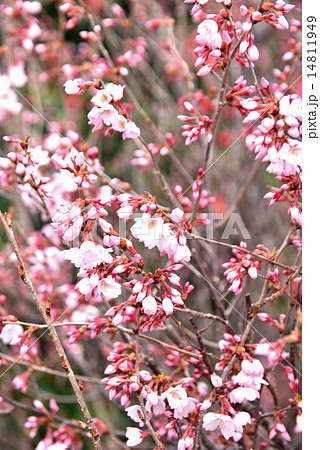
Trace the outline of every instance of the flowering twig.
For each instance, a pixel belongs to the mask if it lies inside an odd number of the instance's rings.
[[[142,412],[144,421],[152,437],[157,445],[158,449],[164,449],[164,447],[162,443],[154,429],[148,417],[145,407],[143,399],[140,394],[138,394],[138,398]],[[139,385],[140,381],[140,366],[139,361],[140,357],[139,346],[139,337],[138,332],[135,337],[135,367],[137,382]],[[137,323],[138,325],[139,321],[140,316],[138,311],[137,318]]]
[[[281,263],[280,263],[274,259],[266,257],[262,255],[246,249],[244,250],[240,247],[236,245],[230,244],[223,242],[211,239],[198,236],[192,233],[190,233],[190,235],[193,239],[203,241],[221,246],[223,247],[227,247],[234,250],[244,251],[244,252],[254,256],[259,259],[269,262],[269,263],[287,270],[294,272],[296,269]]]
[[[96,449],[102,450],[100,436],[97,430],[82,393],[77,380],[68,359],[56,330],[53,324],[50,316],[41,302],[36,291],[28,272],[21,254],[13,232],[11,218],[7,215],[5,216],[0,210],[0,220],[4,228],[9,241],[13,249],[19,263],[19,275],[23,282],[29,290],[38,309],[47,325],[50,332],[50,336],[55,346],[63,367],[67,374],[71,385],[75,394],[80,407],[87,423],[87,428],[91,435]]]

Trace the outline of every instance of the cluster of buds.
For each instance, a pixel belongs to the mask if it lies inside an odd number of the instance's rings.
[[[7,157],[0,158],[0,182],[2,187],[5,187],[16,182],[23,184],[29,184],[33,189],[38,189],[49,182],[51,178],[41,176],[39,169],[43,166],[48,165],[50,161],[48,151],[41,149],[43,148],[39,145],[33,148],[29,146],[29,136],[23,141],[10,136],[3,136],[5,141],[15,144],[14,151],[7,153]]]
[[[278,0],[275,2],[266,2],[262,5],[261,10],[262,14],[263,14],[261,19],[265,21],[273,27],[279,30],[285,30],[289,28],[289,25],[284,15],[292,11],[296,6],[292,4],[287,4],[282,0]]]
[[[203,76],[220,67],[225,67],[234,38],[234,32],[229,21],[225,21],[225,18],[228,17],[228,12],[225,17],[221,14],[217,15],[212,14],[210,15],[198,25],[196,41],[199,45],[193,50],[197,56],[195,64],[196,67],[203,65],[196,75]],[[225,25],[223,29],[223,24]]]
[[[223,267],[227,269],[224,273],[227,279],[231,284],[228,290],[233,292],[237,295],[240,294],[243,288],[243,281],[245,276],[248,275],[251,279],[256,279],[260,270],[261,266],[261,261],[255,261],[255,256],[245,252],[247,245],[243,240],[239,245],[243,250],[234,249],[232,250],[236,258],[231,258],[229,262],[222,264],[222,268]]]
[[[75,148],[72,147],[69,153],[68,153],[63,157],[56,156],[54,160],[57,167],[61,169],[66,170],[73,174],[74,178],[74,183],[78,186],[84,189],[88,189],[90,185],[95,184],[98,178],[94,172],[94,168],[86,163],[84,155],[82,152],[78,152]]]
[[[104,200],[94,199],[88,197],[85,199],[78,199],[65,206],[57,207],[57,212],[53,216],[52,226],[58,236],[63,238],[68,241],[73,241],[79,236],[81,231],[83,232],[86,239],[90,238],[96,225],[97,221],[103,229],[106,229],[111,232],[112,226],[103,218],[108,214],[104,206],[109,206],[109,202],[108,199]]]
[[[122,132],[123,139],[132,138],[136,138],[140,136],[140,131],[133,121],[127,119],[125,110],[123,108],[121,102],[123,95],[123,91],[125,86],[108,83],[104,88],[99,90],[95,96],[91,100],[94,106],[88,114],[89,124],[94,125],[92,132],[100,131],[104,125],[110,126],[105,133],[106,136],[111,134],[114,131]]]
[[[184,3],[190,4],[194,3],[194,4],[190,12],[191,15],[194,15],[198,13],[207,2],[208,4],[208,0],[184,0]]]
[[[241,371],[236,375],[232,377],[232,383],[239,386],[232,390],[229,395],[231,403],[242,403],[245,401],[253,401],[260,397],[261,384],[269,384],[263,379],[264,373],[264,369],[260,361],[256,359],[252,359],[251,361],[247,359],[243,359],[241,365]]]
[[[64,13],[65,13],[68,18],[67,23],[66,21],[65,28],[66,30],[70,30],[74,28],[79,21],[81,20],[85,13],[84,8],[80,6],[74,4],[70,2],[65,2],[59,6],[59,10]]]
[[[184,232],[184,228],[188,229],[189,225],[182,210],[176,207],[171,213],[169,221],[167,215],[163,219],[162,214],[158,213],[152,216],[147,212],[144,213],[141,218],[136,218],[135,223],[130,229],[133,236],[143,243],[147,248],[151,249],[157,246],[161,255],[167,254],[171,262],[174,263],[181,261],[181,260],[190,261],[191,255]]]
[[[112,323],[116,326],[123,322],[134,322],[136,318],[135,312],[138,305],[141,305],[141,312],[146,315],[141,322],[140,327],[141,331],[151,330],[162,324],[162,322],[168,315],[172,314],[176,305],[184,305],[188,294],[193,290],[193,286],[188,283],[183,287],[179,276],[173,272],[178,270],[183,266],[180,264],[176,264],[162,269],[158,268],[153,275],[150,271],[147,275],[146,273],[140,280],[136,279],[123,283],[123,286],[130,288],[132,292],[127,301],[118,305],[114,306],[107,311],[106,316],[112,317]],[[168,282],[172,284],[177,287],[172,287]],[[119,266],[113,270],[117,271]]]
[[[198,112],[189,101],[185,101],[184,104],[185,109],[196,116],[192,117],[183,115],[177,115],[178,119],[184,122],[189,122],[197,120],[197,125],[183,125],[182,127],[185,131],[181,134],[186,137],[185,145],[189,145],[198,140],[200,135],[206,135],[206,139],[209,144],[213,137],[211,129],[213,122],[207,115],[203,115]]]
[[[141,195],[139,196],[128,194],[127,193],[118,195],[114,198],[119,202],[120,202],[120,206],[117,211],[118,217],[125,220],[129,218],[136,210],[138,208],[144,213],[151,214],[157,207],[156,199],[150,194],[146,192],[147,196]]]
[[[71,448],[78,449],[82,447],[79,430],[77,428],[63,424],[53,431],[54,428],[53,423],[55,420],[55,416],[59,409],[58,405],[54,399],[50,399],[49,406],[49,412],[41,401],[36,399],[33,403],[39,412],[40,416],[29,416],[24,426],[29,430],[29,434],[32,439],[38,434],[39,427],[46,426],[46,436],[38,443],[37,448],[40,449],[55,448],[64,449]],[[78,422],[74,421],[75,425]]]

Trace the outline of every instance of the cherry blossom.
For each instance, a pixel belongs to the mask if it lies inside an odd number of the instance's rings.
[[[274,342],[270,343],[264,338],[262,338],[259,343],[255,347],[255,355],[266,356],[270,367],[277,365],[280,361],[284,360],[289,357],[289,352],[284,351],[284,347],[285,343],[280,342]]]
[[[203,420],[203,428],[208,431],[213,431],[218,428],[225,439],[230,439],[237,431],[237,427],[230,416],[222,414],[209,412],[204,415]]]
[[[240,246],[245,251],[233,250],[233,253],[237,256],[238,261],[234,258],[230,259],[230,262],[222,264],[222,266],[227,269],[224,274],[229,282],[232,283],[228,290],[234,292],[236,296],[242,291],[243,287],[243,279],[244,275],[248,274],[252,279],[256,279],[258,275],[258,271],[260,270],[260,261],[253,261],[254,256],[249,254],[245,254],[246,243],[241,241]]]
[[[241,386],[231,391],[230,396],[230,401],[233,403],[242,403],[245,401],[253,401],[261,396],[260,395],[259,392],[261,388],[261,384],[269,384],[263,379],[264,369],[260,361],[255,359],[251,362],[248,360],[243,360],[241,364],[241,371],[237,375],[233,377],[233,383]]]
[[[136,218],[135,223],[131,228],[131,232],[139,241],[144,243],[147,248],[151,249],[157,246],[162,255],[167,254],[171,262],[178,262],[182,260],[189,261],[191,256],[187,243],[186,237],[178,230],[175,233],[173,228],[169,222],[165,222],[162,217],[153,216],[149,213],[145,212],[141,218]]]
[[[285,440],[290,442],[291,440],[291,438],[288,433],[285,426],[284,425],[281,421],[279,417],[276,417],[275,423],[271,430],[269,434],[269,439],[272,439],[279,433]]]
[[[102,263],[111,263],[113,259],[110,253],[110,249],[106,249],[100,245],[95,245],[95,243],[91,241],[84,241],[79,248],[74,248],[61,252],[62,257],[68,260],[77,267],[81,270],[86,269],[92,269]]]
[[[140,427],[142,427],[144,426],[144,422],[140,419],[143,417],[143,413],[141,407],[137,405],[133,405],[126,408],[126,411],[129,417],[136,422],[138,422]]]
[[[0,338],[4,344],[10,344],[14,337],[18,336],[23,332],[23,328],[21,325],[12,323],[14,324],[9,324],[4,326],[1,331]]]
[[[187,396],[187,392],[183,387],[179,385],[175,387],[171,387],[164,392],[161,396],[162,400],[167,399],[170,408],[174,410],[174,418],[181,419],[188,416],[191,412],[192,413],[196,406],[197,400],[193,398]]]
[[[57,14],[47,16],[52,8],[37,1],[3,1],[0,8],[2,71],[0,78],[0,115],[3,138],[0,160],[1,211],[0,286],[0,331],[2,375],[0,410],[21,437],[21,443],[39,450],[113,446],[190,449],[202,445],[214,448],[263,448],[269,444],[286,446],[291,439],[298,445],[302,426],[301,361],[302,321],[301,229],[302,225],[302,86],[301,1],[294,5],[281,0],[239,4],[230,0],[183,0],[173,8],[170,1],[157,2],[156,8],[146,2],[133,2],[129,8],[121,2],[108,2],[102,9],[97,2],[59,2]],[[66,392],[73,394],[80,410],[57,400]],[[98,405],[93,391],[104,386],[107,403]],[[247,233],[235,226],[227,237],[234,214],[242,220]],[[307,26],[311,33],[316,23],[310,15]]]
[[[135,123],[123,115],[122,110],[121,99],[122,99],[125,86],[108,83],[105,87],[100,89],[95,96],[92,97],[91,102],[95,105],[88,114],[89,123],[94,125],[93,133],[103,128],[103,123],[111,127],[106,131],[106,135],[110,134],[113,130],[118,131],[123,133],[122,136],[124,140],[128,138],[134,139],[140,137],[140,130]]]
[[[188,102],[184,102],[184,105],[187,110],[188,111],[196,115],[195,117],[186,116],[182,115],[177,115],[178,119],[185,122],[189,122],[194,120],[198,120],[197,126],[193,124],[191,125],[183,125],[182,127],[185,131],[181,134],[186,137],[186,145],[190,145],[193,142],[199,139],[200,135],[206,135],[207,142],[211,142],[213,136],[212,133],[211,128],[213,121],[206,115],[202,115],[196,111],[192,104]]]
[[[209,0],[184,0],[184,3],[195,3],[192,8],[190,13],[193,15],[197,13],[208,1]]]
[[[127,439],[126,445],[129,447],[133,447],[140,444],[143,440],[144,438],[147,434],[136,428],[131,427],[127,427],[126,436],[128,440]]]

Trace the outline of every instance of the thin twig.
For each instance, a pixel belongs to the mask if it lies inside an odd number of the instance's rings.
[[[213,373],[213,369],[212,367],[208,356],[207,351],[202,340],[202,338],[198,330],[198,328],[193,318],[191,317],[190,316],[189,320],[195,331],[198,341],[200,349],[200,351],[202,355],[204,364],[205,364],[208,370],[210,375]]]
[[[68,378],[68,375],[64,372],[53,369],[46,366],[40,366],[24,360],[10,356],[0,352],[0,360],[4,359],[14,364],[18,364],[27,367],[32,368],[33,370],[51,375],[58,376],[64,378]],[[75,374],[75,377],[79,380],[90,383],[101,384],[101,379],[90,377],[83,375]]]

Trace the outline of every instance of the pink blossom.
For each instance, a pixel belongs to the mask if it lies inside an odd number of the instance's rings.
[[[196,38],[197,43],[201,45],[206,45],[212,49],[220,48],[222,41],[221,35],[218,31],[218,26],[216,22],[212,19],[206,19],[198,25],[197,30],[198,34]]]
[[[137,238],[139,241],[144,243],[146,247],[150,249],[155,247],[157,245],[158,241],[162,235],[164,224],[163,218],[155,217],[151,218],[151,215],[148,213],[144,213],[142,217],[135,219],[135,223],[130,229],[133,236]]]
[[[263,337],[257,345],[256,343],[255,354],[257,355],[266,356],[270,367],[273,367],[278,364],[283,360],[289,357],[289,353],[284,351],[284,344],[280,340],[275,342],[270,343]]]
[[[280,107],[279,111],[281,115],[288,117],[294,117],[299,119],[300,121],[302,118],[302,102],[300,97],[295,94],[284,96],[283,96],[279,102],[279,107]]]
[[[142,393],[143,398],[146,398],[146,403],[145,407],[147,412],[152,413],[152,414],[157,416],[163,414],[166,408],[164,400],[158,394],[153,391],[147,386],[144,389],[149,388],[145,394],[143,389]]]
[[[297,403],[298,409],[298,413],[296,417],[296,424],[294,430],[295,433],[301,433],[302,431],[302,401],[301,401]]]
[[[252,387],[239,387],[232,390],[229,395],[230,401],[232,403],[242,403],[248,401],[253,401],[260,397],[260,393],[259,392],[256,388]]]
[[[142,427],[144,426],[144,422],[140,419],[143,417],[143,413],[141,407],[137,405],[133,405],[126,408],[127,415],[133,420],[136,422],[138,422],[140,427]]]
[[[250,254],[245,253],[246,246],[246,242],[241,242],[239,246],[243,248],[243,251],[237,250],[233,250],[234,255],[235,253],[236,258],[231,258],[229,262],[222,264],[222,268],[223,267],[227,269],[224,273],[227,279],[231,284],[228,290],[234,292],[236,296],[242,291],[243,287],[243,280],[245,275],[249,275],[252,279],[256,279],[261,265],[260,261],[254,261],[254,256]]]
[[[19,389],[22,391],[20,392],[26,393],[28,388],[28,384],[30,372],[25,372],[21,374],[16,376],[12,381],[12,383],[15,389]]]
[[[291,217],[293,221],[297,222],[300,227],[302,227],[302,214],[297,202],[293,202],[290,206],[289,211],[288,209],[288,214],[291,214]]]
[[[123,138],[124,140],[128,138],[135,139],[139,137],[140,135],[140,130],[136,125],[135,123],[131,121],[127,121],[124,132],[123,133]]]
[[[121,286],[115,279],[112,275],[110,275],[105,278],[101,279],[98,284],[98,291],[101,296],[101,294],[103,295],[107,298],[117,298],[120,294],[121,296]]]
[[[184,103],[184,107],[195,116],[178,115],[177,118],[182,121],[188,123],[192,121],[197,120],[197,124],[192,124],[182,125],[183,131],[182,135],[186,137],[185,145],[189,145],[199,139],[201,135],[206,135],[207,142],[211,142],[212,138],[212,132],[211,127],[213,122],[207,115],[203,115],[198,112],[194,108],[191,103],[186,101]],[[199,73],[198,71],[198,75],[203,75]],[[203,73],[204,76],[206,73]]]
[[[131,427],[127,427],[126,430],[126,438],[128,439],[126,443],[127,446],[129,447],[133,447],[140,444],[143,440],[146,435],[148,434],[143,432],[137,428]]]
[[[67,80],[64,84],[66,94],[71,95],[73,95],[82,94],[84,90],[85,91],[87,87],[86,83],[83,79],[79,78],[77,78],[73,80]]]
[[[168,296],[165,296],[162,301],[162,306],[164,311],[166,315],[169,315],[173,313],[174,308],[173,304],[171,300]]]
[[[184,0],[184,3],[194,3],[194,5],[191,10],[190,14],[193,15],[200,11],[202,7],[203,6],[209,1],[207,0]]]
[[[76,287],[79,291],[81,293],[85,295],[87,299],[90,297],[91,293],[97,286],[99,282],[99,277],[97,273],[92,273],[89,277],[87,273],[83,273],[84,278],[77,283]],[[80,272],[79,276],[82,275]]]
[[[177,450],[190,450],[193,448],[194,440],[193,436],[190,436],[189,433],[185,433],[179,440],[178,443]]]
[[[108,83],[105,87],[105,88],[98,91],[97,93],[91,100],[94,105],[103,109],[104,109],[104,107],[109,105],[110,103],[114,101],[116,102],[122,99],[125,86],[120,85],[116,85],[112,83]]]
[[[12,323],[14,324],[8,324],[3,327],[0,334],[0,338],[4,344],[11,344],[11,342],[16,336],[20,335],[24,331],[23,327],[19,324],[18,324]]]
[[[243,360],[241,364],[241,370],[238,375],[233,377],[233,382],[239,384],[240,386],[244,386],[249,387],[253,386],[258,389],[260,389],[262,384],[268,384],[263,378],[264,373],[264,369],[260,361],[254,358],[251,363],[249,360]]]
[[[88,124],[90,125],[94,125],[94,127],[92,131],[93,133],[102,129],[104,124],[104,111],[99,108],[95,106],[94,106],[88,114],[87,116],[89,120]]]
[[[53,216],[53,221],[52,226],[56,231],[59,237],[62,237],[68,241],[72,241],[79,236],[83,222],[82,210],[78,205],[70,204],[65,207],[57,208],[58,213]]]
[[[279,433],[283,439],[290,442],[291,440],[291,438],[288,433],[285,426],[284,425],[280,420],[279,417],[276,417],[275,423],[271,430],[269,434],[269,439],[272,439]]]
[[[119,117],[118,111],[113,106],[109,104],[104,107],[102,113],[100,109],[98,111],[99,114],[101,114],[101,117],[105,125],[109,126],[115,123],[115,127],[112,129],[116,129],[116,124]],[[123,131],[122,129],[118,129],[117,131]]]
[[[153,315],[156,314],[157,310],[157,303],[155,299],[152,295],[148,295],[147,298],[146,296],[142,302],[142,304],[145,314],[149,315]]]
[[[218,428],[225,439],[229,439],[237,432],[237,428],[233,421],[231,417],[227,415],[217,413],[209,412],[204,415],[203,420],[203,428],[208,431],[213,431]]]
[[[67,250],[62,251],[61,254],[63,258],[68,260],[77,267],[81,270],[86,269],[92,269],[97,266],[103,262],[107,263],[111,263],[113,259],[110,253],[110,249],[106,249],[100,245],[96,245],[93,241],[84,241],[79,248],[74,248]]]
[[[233,437],[233,441],[237,442],[242,438],[243,432],[243,427],[246,425],[251,423],[251,418],[249,414],[250,413],[239,411],[241,412],[236,412],[235,416],[233,417],[233,421],[236,426],[236,431]]]
[[[161,399],[167,399],[169,404],[170,408],[174,410],[174,418],[181,419],[188,416],[192,412],[193,412],[196,406],[197,400],[193,398],[187,396],[187,392],[185,390],[182,386],[178,385],[178,386],[169,388],[161,394]]]
[[[217,388],[221,387],[223,383],[221,377],[219,377],[216,373],[212,373],[210,377],[212,385],[216,388]]]
[[[245,401],[253,401],[260,397],[259,391],[261,388],[261,384],[268,384],[268,382],[263,379],[264,369],[262,365],[259,360],[255,359],[251,361],[247,360],[243,360],[241,364],[241,371],[235,376],[233,376],[232,380],[234,384],[241,386],[231,391],[229,395],[231,403],[241,403]]]
[[[18,98],[16,94],[12,88],[11,88],[9,80],[6,76],[1,75],[0,78],[0,119],[3,119],[8,114],[18,114],[22,108],[22,104],[18,102]]]
[[[112,121],[112,127],[115,131],[124,132],[126,129],[127,124],[127,120],[123,115],[117,114],[113,120]]]
[[[28,76],[27,78],[24,68],[24,65],[22,61],[18,61],[15,63],[10,65],[8,71],[8,76],[13,86],[18,87],[18,88],[24,86],[28,80]]]

